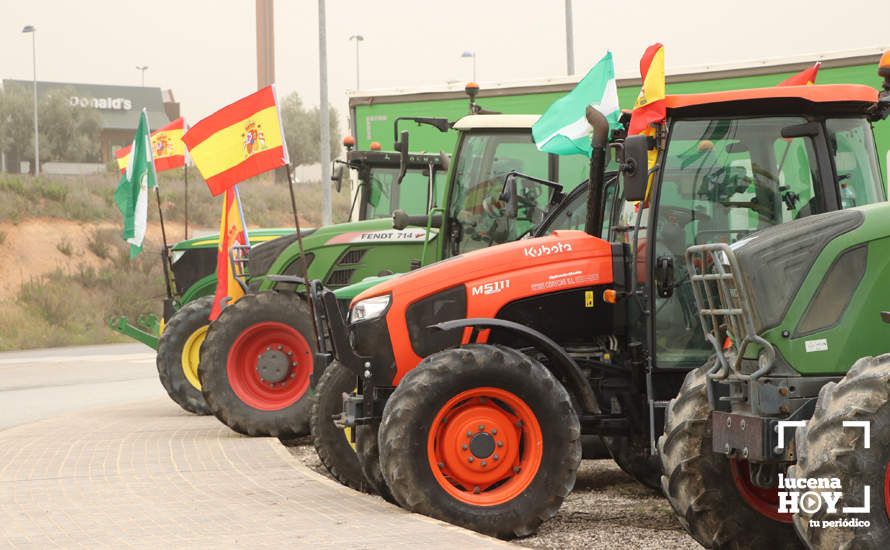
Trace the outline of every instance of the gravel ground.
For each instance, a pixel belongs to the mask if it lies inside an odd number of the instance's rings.
[[[613,550],[629,548],[666,550],[699,548],[696,542],[688,536],[676,520],[668,503],[660,494],[648,489],[625,474],[610,460],[584,460],[579,470],[575,488],[566,500],[555,518],[543,524],[535,536],[513,541],[519,545],[531,548],[568,550],[581,549],[606,549]],[[309,437],[285,442],[291,452],[309,468],[330,477],[327,471],[319,460]]]

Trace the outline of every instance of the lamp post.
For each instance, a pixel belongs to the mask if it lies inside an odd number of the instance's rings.
[[[348,40],[355,42],[355,54],[356,76],[356,90],[360,89],[360,68],[359,47],[359,43],[363,41],[365,38],[361,35],[351,35]]]
[[[146,66],[136,66],[136,69],[140,71],[141,73],[141,86],[144,87],[145,79],[144,80],[145,71],[150,67]]]
[[[34,172],[35,176],[39,175],[40,168],[39,159],[39,146],[38,123],[37,81],[36,46],[36,27],[32,25],[26,25],[21,32],[26,33],[30,33],[32,37],[33,79],[33,97],[34,119]]]
[[[476,53],[473,51],[465,51],[461,54],[461,58],[472,58],[473,81],[476,82]]]
[[[573,17],[572,0],[565,0],[565,16],[566,38],[566,52],[567,74],[572,76],[574,73],[574,52],[573,29]]]

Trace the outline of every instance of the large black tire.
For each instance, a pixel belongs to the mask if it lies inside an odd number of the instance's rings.
[[[365,480],[375,493],[391,503],[397,504],[383,476],[380,465],[379,428],[379,424],[361,425],[356,427],[356,443],[355,450],[362,474]]]
[[[636,437],[606,437],[602,438],[611,457],[622,470],[637,481],[649,488],[661,492],[661,485],[662,467],[659,455],[651,453],[649,442],[644,440],[640,435]]]
[[[841,381],[822,386],[814,413],[804,429],[797,429],[796,436],[798,462],[788,474],[793,478],[835,478],[840,481],[842,496],[835,513],[829,514],[825,505],[813,515],[802,511],[794,516],[794,525],[804,542],[814,550],[844,548],[868,550],[885,549],[890,545],[890,503],[885,489],[890,480],[890,387],[890,353],[877,357],[865,357],[856,362]],[[870,486],[870,512],[863,514],[843,514],[843,507],[862,507],[865,484]],[[870,421],[870,449],[864,449],[864,431],[858,427],[843,427],[843,421]],[[821,521],[856,520],[869,522],[869,527],[834,526],[822,528]],[[810,527],[810,519],[819,522],[820,527]]]
[[[201,343],[204,338],[203,334],[209,324],[209,316],[214,297],[208,296],[191,301],[174,314],[164,328],[158,343],[156,362],[160,381],[171,399],[187,411],[201,415],[210,415],[210,410],[200,390],[188,378],[185,371],[188,367],[182,355],[191,356],[193,361],[197,360],[196,354],[187,352],[186,347],[199,353]]]
[[[271,436],[287,439],[307,435],[309,431],[309,418],[313,400],[313,391],[309,386],[313,368],[316,347],[308,305],[303,298],[295,294],[270,291],[245,295],[236,302],[224,308],[219,317],[211,324],[201,351],[199,374],[204,397],[212,413],[222,422],[237,432],[252,436]],[[305,389],[294,402],[278,401],[278,396],[268,397],[250,389],[252,381],[249,377],[260,371],[260,353],[238,355],[238,350],[250,350],[258,341],[268,339],[271,344],[258,350],[263,354],[280,354],[272,356],[273,360],[295,361],[292,370],[280,384],[300,383]],[[231,380],[229,372],[234,372],[239,379]],[[270,327],[267,332],[254,332],[264,327]],[[288,331],[284,337],[279,337],[281,329]],[[245,394],[255,401],[246,402]],[[242,362],[235,357],[247,357]],[[295,355],[282,356],[289,351]],[[260,387],[265,392],[268,385]],[[236,393],[236,385],[242,394]]]
[[[407,509],[503,539],[533,534],[541,523],[556,514],[564,499],[572,490],[581,458],[580,425],[567,391],[545,367],[535,360],[510,348],[492,345],[470,345],[462,348],[445,350],[430,356],[403,378],[386,405],[379,433],[381,471],[395,499]],[[447,490],[445,486],[464,462],[474,463],[468,453],[473,453],[479,461],[472,467],[486,467],[489,460],[493,469],[514,474],[500,488],[521,480],[521,491],[500,495],[469,487],[451,489],[462,492],[462,499]],[[450,433],[462,438],[464,429],[473,434],[468,447],[450,464],[437,464],[442,481],[438,481],[428,456],[428,443],[435,418],[445,413],[438,429],[445,435],[451,426],[470,424]],[[514,448],[530,454],[529,449],[540,448],[539,464],[525,477],[523,467],[534,462],[512,462]],[[478,418],[490,418],[488,432],[482,422],[476,427],[475,410],[514,411],[509,414],[520,419],[516,424],[498,422],[494,413],[480,412]],[[456,412],[463,407],[452,400],[475,391],[481,394],[467,402],[474,407],[468,417]],[[477,494],[495,499],[486,505],[475,499]],[[458,448],[450,439],[439,449]],[[513,428],[523,442],[514,447]],[[535,423],[540,427],[540,440],[535,433]],[[521,402],[507,405],[514,397]],[[491,487],[497,492],[500,481]],[[495,455],[503,451],[501,462]],[[520,420],[523,413],[529,422]],[[505,467],[511,463],[523,466]],[[445,419],[455,424],[445,425]]]
[[[343,409],[342,394],[353,392],[358,376],[335,360],[327,366],[315,389],[315,397],[310,419],[310,430],[314,446],[321,461],[333,477],[348,487],[361,491],[370,491],[371,487],[364,477],[355,451],[345,431],[334,424],[333,416],[340,414]]]
[[[665,424],[665,434],[659,438],[659,448],[663,467],[662,488],[679,520],[694,539],[706,548],[730,549],[780,549],[803,548],[790,523],[781,523],[767,517],[750,506],[742,496],[733,479],[730,462],[725,456],[712,452],[711,410],[707,396],[706,374],[714,364],[710,361],[703,366],[688,373],[677,397],[670,401]]]

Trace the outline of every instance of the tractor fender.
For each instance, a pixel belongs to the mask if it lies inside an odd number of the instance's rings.
[[[584,410],[579,412],[591,414],[599,414],[600,410],[597,403],[596,397],[583,372],[573,358],[557,343],[544,334],[526,326],[515,322],[501,319],[485,318],[469,318],[448,321],[429,326],[429,328],[445,331],[468,328],[485,329],[495,328],[515,333],[523,338],[548,357],[551,361],[549,366],[555,373],[568,382],[568,390],[576,396]]]

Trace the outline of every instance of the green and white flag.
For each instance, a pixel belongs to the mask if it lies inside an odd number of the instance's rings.
[[[609,123],[611,130],[618,127],[620,114],[614,66],[610,50],[567,95],[554,102],[533,126],[532,132],[537,148],[541,151],[560,155],[579,154],[592,155],[591,138],[592,129],[585,116],[587,106],[592,106],[605,116]]]
[[[115,201],[123,216],[123,237],[130,245],[130,257],[133,258],[141,252],[147,226],[149,195],[149,191],[157,186],[157,178],[154,165],[149,126],[146,113],[143,108],[132,144],[127,169],[120,181],[114,195]]]

